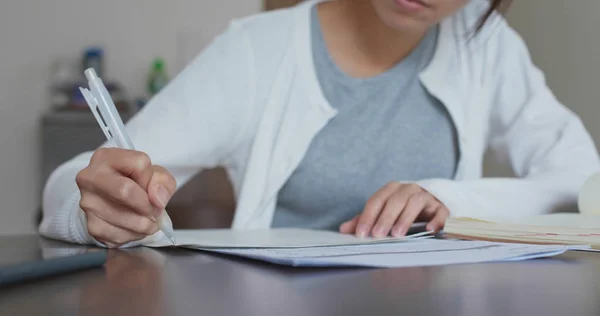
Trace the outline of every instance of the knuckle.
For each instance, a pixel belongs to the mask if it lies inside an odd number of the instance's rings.
[[[143,152],[136,152],[135,155],[135,160],[136,168],[141,171],[148,169],[151,165],[151,160],[147,153]]]
[[[75,179],[76,185],[81,189],[86,189],[92,187],[94,184],[96,173],[94,169],[92,167],[88,166],[77,173]]]
[[[154,176],[156,180],[162,184],[166,185],[168,188],[172,189],[176,187],[176,180],[172,174],[165,168],[160,166],[153,166],[154,170]]]
[[[385,187],[390,188],[396,188],[400,186],[401,184],[398,182],[395,181],[392,181],[388,182],[385,186]]]
[[[381,204],[385,203],[385,201],[381,196],[375,195],[371,197],[370,197],[367,202],[367,211],[376,207]]]
[[[359,223],[367,223],[375,220],[380,212],[381,210],[377,208],[372,208],[363,212],[360,216],[358,220]]]
[[[88,219],[87,224],[88,233],[93,237],[97,238],[101,236],[102,230],[100,224],[100,223],[90,219]]]
[[[378,204],[381,203],[381,198],[380,198],[377,196],[371,196],[367,201],[366,205],[366,209],[367,211],[373,207],[373,206]]]
[[[362,216],[357,223],[357,227],[361,228],[359,227],[362,225],[369,225],[371,224],[373,220],[370,217],[366,216]]]
[[[111,238],[111,241],[116,245],[114,246],[118,247],[129,242],[129,240],[126,235],[125,237],[123,234],[117,234],[117,235]]]
[[[144,217],[141,217],[137,222],[136,227],[137,225],[136,230],[142,233],[149,235],[153,233],[153,229],[154,223],[148,219]]]
[[[131,181],[127,181],[129,180],[125,178],[120,181],[120,182],[118,186],[118,194],[117,198],[118,198],[122,201],[127,201],[132,197],[134,189],[135,189],[134,185]]]
[[[380,224],[383,224],[384,226],[388,226],[392,223],[397,219],[397,215],[392,213],[383,213],[380,217],[377,222]]]
[[[88,175],[87,168],[85,168],[78,172],[75,178],[76,183],[78,187],[85,187],[88,182]]]
[[[431,198],[431,195],[429,193],[422,191],[415,194],[416,195],[422,198]]]
[[[92,156],[91,161],[95,162],[96,161],[102,161],[106,159],[109,157],[112,150],[111,148],[97,148],[99,149],[95,150]]]
[[[389,199],[388,203],[403,204],[405,200],[405,199],[404,195],[400,194],[400,192],[398,192],[389,197]]]
[[[413,183],[409,185],[409,188],[414,191],[422,191],[421,187],[417,184]]]
[[[419,192],[419,193],[414,194],[412,198],[419,202],[423,202],[429,199],[430,199],[430,197],[427,193],[423,192]]]
[[[358,220],[361,223],[367,222],[375,219],[380,212],[380,209],[376,208],[368,208],[370,209],[366,209],[360,216]]]
[[[93,203],[91,202],[89,198],[87,198],[84,194],[80,200],[79,205],[81,209],[85,212],[87,212],[91,211],[93,207]]]
[[[444,206],[440,207],[438,212],[442,213],[442,216],[443,214],[444,218],[446,218],[450,216],[450,211],[447,207]]]
[[[415,207],[415,206],[423,204],[423,203],[425,200],[424,196],[423,196],[420,194],[413,194],[408,200],[407,206],[408,205]]]

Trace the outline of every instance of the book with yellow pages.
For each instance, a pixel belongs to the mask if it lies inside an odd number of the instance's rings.
[[[596,250],[600,250],[600,215],[593,215],[573,213],[558,213],[528,217],[520,219],[492,218],[481,219],[473,218],[451,218],[447,220],[444,230],[445,237],[462,239],[537,244],[587,245]]]

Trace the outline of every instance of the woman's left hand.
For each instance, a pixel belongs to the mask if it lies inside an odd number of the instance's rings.
[[[365,237],[371,235],[375,237],[384,237],[390,234],[395,237],[400,237],[406,234],[415,220],[428,222],[426,229],[430,231],[437,231],[441,230],[450,214],[448,208],[432,195],[416,184],[404,184],[393,182],[388,184],[373,195],[368,201],[363,212],[351,220],[341,225],[340,233],[355,234],[359,237]]]

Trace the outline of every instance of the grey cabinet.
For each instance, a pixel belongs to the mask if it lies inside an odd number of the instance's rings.
[[[44,185],[51,172],[64,162],[83,152],[95,149],[107,140],[106,139],[91,112],[84,110],[66,110],[62,111],[54,111],[46,113],[42,118],[41,123],[41,180]],[[121,113],[122,118],[125,122],[130,119],[133,115],[132,113]]]
[[[203,228],[221,228],[230,226],[235,208],[235,202],[231,185],[224,170],[220,168],[216,168],[199,173],[183,186],[171,200],[167,209],[176,228],[184,229]],[[41,180],[43,186],[52,172],[63,163],[81,153],[95,149],[107,140],[90,111],[80,110],[82,111],[58,111],[46,113],[41,120]],[[135,113],[121,113],[123,120],[128,121]],[[41,220],[41,206],[37,221]]]
[[[96,148],[106,141],[105,137],[94,117],[90,110],[76,110],[50,111],[42,116],[40,124],[41,141],[40,168],[41,173],[40,178],[41,183],[40,187],[42,190],[49,176],[58,166],[79,154]],[[125,122],[132,117],[134,113],[121,113],[122,118]],[[36,219],[37,224],[41,221],[42,215],[42,209],[41,204]],[[41,196],[43,192],[40,190],[39,195]]]

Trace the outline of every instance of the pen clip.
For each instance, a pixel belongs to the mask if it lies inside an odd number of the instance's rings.
[[[102,115],[99,110],[98,103],[97,99],[94,97],[88,89],[79,87],[80,90],[90,109],[105,135],[108,140],[112,140],[112,134],[108,126],[104,120]]]

